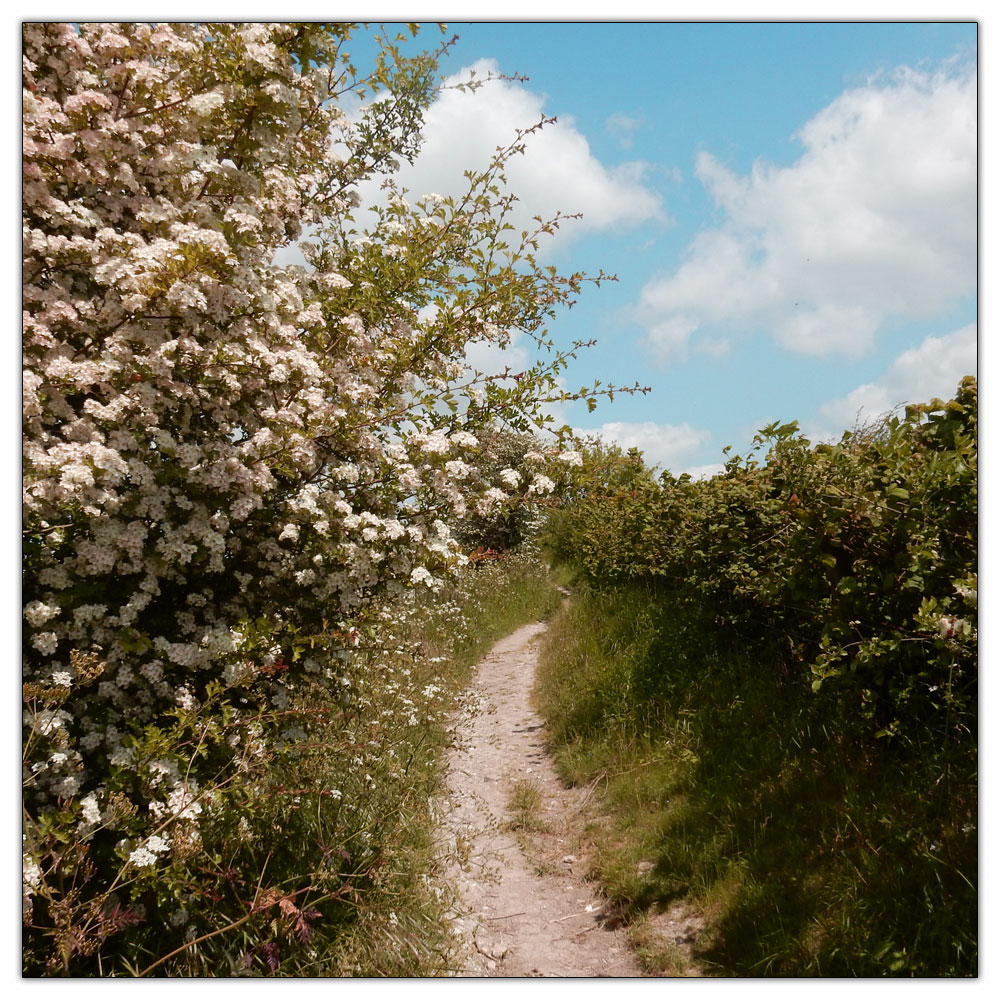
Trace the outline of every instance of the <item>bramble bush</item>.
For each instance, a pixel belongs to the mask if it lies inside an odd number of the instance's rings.
[[[580,784],[600,780],[618,830],[601,836],[598,874],[608,895],[632,916],[679,904],[705,915],[695,951],[706,969],[728,975],[965,976],[977,974],[978,685],[977,616],[977,383],[970,375],[949,402],[937,399],[844,434],[838,443],[811,445],[791,423],[762,429],[749,456],[729,459],[723,472],[703,482],[665,473],[657,480],[633,457],[605,447],[587,448],[564,507],[552,513],[545,538],[553,556],[574,566],[581,583],[571,609],[556,620],[542,651],[540,697],[564,775]],[[649,952],[653,971],[687,966],[641,934],[638,939]]]
[[[286,828],[272,793],[286,752],[303,741],[339,758],[351,753],[342,736],[318,734],[355,661],[378,674],[379,662],[358,656],[380,636],[382,610],[416,591],[434,593],[467,561],[452,529],[471,514],[491,518],[553,491],[569,466],[544,458],[523,472],[479,464],[481,437],[545,426],[547,403],[573,397],[593,401],[598,387],[569,394],[556,380],[580,344],[558,351],[544,333],[547,320],[592,278],[560,275],[536,261],[538,243],[562,221],[558,216],[529,233],[512,231],[503,167],[544,120],[516,135],[456,198],[427,193],[408,201],[392,172],[419,151],[421,116],[435,95],[438,52],[404,56],[399,38],[381,37],[370,73],[352,65],[350,24],[26,23],[23,27],[23,175],[24,899],[26,970],[32,974],[164,971],[171,946],[190,956],[272,920],[273,935],[236,950],[275,971],[279,938],[305,946],[322,920],[320,899],[349,899],[339,879],[364,853],[323,837],[334,882],[273,883],[276,851],[262,846]],[[504,346],[516,330],[537,344],[540,359],[524,372],[487,373],[469,368],[464,351],[475,342]],[[361,181],[380,180],[383,195],[368,229],[355,222]],[[308,266],[278,266],[274,253],[299,239]],[[348,94],[367,102],[349,116],[341,109]],[[364,756],[344,782],[365,780]]]
[[[664,473],[657,483],[641,463],[606,448],[590,451],[565,506],[549,523],[549,544],[557,556],[577,563],[588,580],[599,586],[639,579],[688,603],[737,641],[768,649],[792,683],[807,682],[819,697],[836,698],[869,723],[868,736],[906,741],[926,739],[929,725],[939,737],[964,741],[973,732],[977,694],[977,383],[971,376],[963,380],[954,399],[907,407],[904,414],[846,433],[836,445],[810,445],[793,423],[763,428],[749,457],[732,457],[721,474],[701,482]]]

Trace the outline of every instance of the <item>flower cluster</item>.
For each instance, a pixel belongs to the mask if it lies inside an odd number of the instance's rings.
[[[26,805],[30,814],[68,817],[82,840],[121,818],[106,802],[127,787],[128,808],[147,818],[116,855],[141,870],[168,856],[174,826],[190,841],[212,808],[205,775],[167,753],[154,758],[137,751],[145,727],[206,725],[227,699],[239,697],[242,711],[287,711],[303,668],[291,654],[299,636],[323,635],[304,672],[334,687],[356,620],[411,589],[431,590],[466,562],[456,527],[473,512],[495,517],[556,488],[543,471],[482,466],[483,443],[500,419],[539,420],[560,365],[535,368],[512,390],[465,365],[466,348],[474,342],[506,343],[513,328],[533,333],[580,283],[539,268],[527,249],[502,245],[496,182],[513,146],[472,179],[464,200],[428,196],[414,206],[392,187],[395,159],[416,152],[421,114],[435,93],[424,59],[395,61],[395,80],[373,79],[389,96],[351,120],[336,105],[342,82],[354,73],[343,51],[348,24],[29,24],[23,27],[23,450]],[[351,217],[360,180],[381,176],[389,193],[372,232],[357,232]],[[269,735],[244,727],[230,757],[237,771],[267,753]],[[275,265],[275,253],[308,231],[307,267]]]

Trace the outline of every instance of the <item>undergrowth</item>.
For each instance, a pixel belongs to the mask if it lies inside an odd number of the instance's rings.
[[[228,745],[244,751],[244,767],[227,790],[238,808],[214,808],[211,793],[203,796],[198,838],[186,846],[175,829],[169,865],[142,869],[95,893],[98,882],[60,886],[61,896],[47,897],[41,881],[24,934],[25,974],[200,976],[425,976],[448,972],[454,943],[446,917],[450,900],[436,876],[439,866],[433,806],[449,724],[474,664],[496,640],[525,622],[552,614],[560,599],[536,556],[526,551],[476,561],[440,593],[418,596],[412,591],[383,611],[341,666],[338,700],[330,701],[329,686],[299,684],[292,701],[268,718],[235,719]],[[97,829],[87,844],[65,846],[80,853],[77,869],[86,875],[87,854],[117,836],[109,825]],[[261,726],[280,727],[281,739],[269,749],[257,736]],[[200,745],[192,715],[192,753]],[[155,746],[135,751],[155,757]]]
[[[793,683],[760,644],[752,649],[706,620],[697,607],[638,583],[601,592],[582,587],[555,620],[543,642],[537,703],[548,721],[559,768],[574,783],[595,782],[612,823],[596,829],[596,873],[606,894],[642,927],[642,917],[681,903],[705,920],[693,953],[709,974],[745,976],[966,976],[977,975],[977,792],[975,739],[897,745],[860,738],[858,720],[834,702],[817,697],[807,683]],[[647,946],[648,972],[668,974]]]

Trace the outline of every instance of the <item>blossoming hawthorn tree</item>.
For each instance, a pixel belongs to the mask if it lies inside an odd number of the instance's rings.
[[[495,482],[467,474],[484,427],[543,425],[546,404],[569,397],[556,378],[580,344],[558,351],[545,334],[546,321],[591,278],[559,275],[536,261],[537,242],[562,221],[540,222],[536,232],[515,233],[505,219],[514,198],[504,188],[503,166],[539,123],[520,134],[481,172],[470,172],[464,197],[407,196],[393,181],[393,169],[419,151],[421,115],[436,93],[436,55],[405,56],[384,36],[372,72],[359,74],[346,50],[354,27],[343,24],[126,24],[25,24],[23,36],[23,345],[26,763],[26,888],[29,897],[64,860],[46,839],[60,816],[83,842],[101,827],[128,830],[114,850],[125,869],[151,866],[170,854],[171,824],[195,837],[202,807],[212,808],[244,749],[208,770],[164,747],[143,757],[135,733],[192,713],[229,719],[237,694],[242,714],[286,708],[307,637],[314,649],[303,662],[317,679],[357,636],[356,628],[371,603],[410,586],[430,586],[464,561],[449,526],[470,511],[484,512],[552,486],[551,478]],[[514,330],[527,334],[545,351],[529,371],[497,375],[470,370],[463,357],[472,342],[506,343]],[[354,221],[360,181],[381,177],[385,196],[367,230]],[[301,238],[308,267],[276,265],[275,252]],[[372,101],[350,117],[341,108],[348,92]],[[597,388],[576,393],[593,403]]]

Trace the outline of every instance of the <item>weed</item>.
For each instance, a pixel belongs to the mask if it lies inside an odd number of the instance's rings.
[[[706,922],[693,945],[700,966],[723,975],[956,976],[976,975],[976,782],[974,745],[872,749],[849,714],[767,668],[765,648],[743,648],[699,618],[696,610],[648,587],[635,585],[601,593],[580,588],[552,624],[544,642],[536,698],[552,734],[558,768],[566,780],[592,786],[610,822],[592,826],[594,869],[606,895],[635,921],[681,902]],[[640,932],[638,939],[649,968],[676,969],[676,961]]]
[[[551,826],[539,815],[543,802],[543,796],[537,784],[528,780],[521,779],[514,782],[509,789],[507,800],[508,819],[504,824],[504,828],[511,831],[538,832],[548,832]]]

